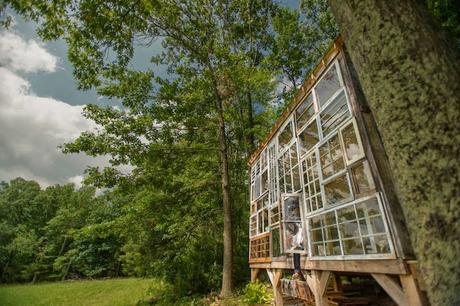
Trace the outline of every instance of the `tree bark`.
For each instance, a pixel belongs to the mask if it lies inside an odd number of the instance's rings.
[[[421,274],[420,279],[424,279],[429,300],[434,305],[460,305],[460,231],[460,162],[460,67],[457,54],[437,28],[423,4],[414,0],[363,1],[357,0],[328,0],[339,27],[367,101],[374,116],[388,156],[396,187],[405,216]]]
[[[218,134],[219,148],[219,154],[221,177],[222,198],[223,206],[224,227],[223,232],[223,244],[224,248],[223,253],[223,263],[222,286],[220,296],[225,297],[232,295],[232,281],[233,259],[232,230],[231,205],[230,194],[230,182],[228,160],[228,153],[226,131],[226,124],[224,114],[223,100],[219,92],[219,87],[215,75],[213,78],[214,93],[219,126]]]

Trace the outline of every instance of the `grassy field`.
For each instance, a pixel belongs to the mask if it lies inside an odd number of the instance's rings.
[[[240,289],[235,296],[222,300],[218,298],[216,293],[205,296],[199,296],[194,298],[177,296],[177,290],[172,286],[162,281],[153,279],[127,278],[123,279],[94,280],[69,281],[49,283],[10,285],[0,285],[0,306],[88,306],[95,305],[126,306],[130,305],[141,306],[151,305],[160,306],[183,306],[188,305],[203,306],[228,306],[253,305],[269,305],[258,300],[254,302],[244,302],[243,293]],[[266,292],[262,294],[271,300],[271,293],[267,292],[266,285],[258,283],[249,285],[249,290],[244,294],[251,299],[260,296],[260,292]]]
[[[0,286],[0,305],[5,306],[24,306],[35,305],[51,306],[66,305],[66,306],[79,305],[143,305],[142,301],[144,301],[160,290],[162,286],[161,282],[153,279],[139,279],[132,278],[128,279],[117,279],[103,280],[81,281],[70,281],[51,283],[45,283],[30,285],[4,285]]]

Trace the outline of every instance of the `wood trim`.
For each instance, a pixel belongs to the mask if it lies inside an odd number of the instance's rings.
[[[400,259],[378,260],[329,260],[313,261],[306,259],[301,260],[301,268],[304,270],[321,270],[341,272],[370,273],[378,273],[398,275],[404,275],[409,273],[409,270],[404,261]],[[259,268],[268,269],[272,268],[281,269],[293,269],[293,263],[289,260],[284,261],[273,261],[270,263],[251,263],[250,268]]]
[[[341,36],[338,36],[334,42],[317,65],[306,79],[303,84],[295,94],[293,99],[277,120],[266,137],[252,154],[249,159],[248,164],[251,166],[262,151],[268,144],[282,125],[295,109],[297,106],[310,91],[317,80],[318,80],[325,69],[335,58],[342,50],[343,42]]]
[[[262,258],[253,258],[249,260],[249,262],[250,264],[255,263],[268,263],[272,262],[271,258],[269,257],[266,257]]]
[[[270,235],[270,232],[266,232],[268,233],[259,234],[261,235],[254,236],[250,238],[250,241],[258,240],[258,239],[266,237]]]

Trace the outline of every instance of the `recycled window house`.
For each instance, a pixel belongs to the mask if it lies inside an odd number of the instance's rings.
[[[414,261],[401,210],[392,183],[384,150],[371,114],[362,97],[343,43],[339,37],[300,89],[289,107],[281,116],[265,140],[250,158],[250,216],[249,225],[250,245],[249,260],[253,279],[262,269],[266,269],[274,286],[277,306],[283,303],[283,288],[293,287],[288,284],[280,285],[283,273],[293,268],[292,254],[300,254],[302,271],[309,289],[317,305],[327,305],[328,300],[326,287],[330,285],[330,278],[340,279],[341,273],[367,275],[378,283],[396,305],[421,305],[422,301],[413,269]]]

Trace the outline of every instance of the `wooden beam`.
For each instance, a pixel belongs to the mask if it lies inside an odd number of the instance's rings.
[[[274,278],[273,276],[274,282],[273,288],[274,290],[275,306],[284,306],[284,302],[281,291],[280,287],[282,275],[283,275],[283,270],[281,269],[276,269],[274,272]]]
[[[403,306],[410,305],[412,306],[412,304],[408,304],[405,294],[403,290],[396,281],[393,280],[390,276],[383,274],[371,274],[374,278],[393,300],[393,301],[397,303],[398,306]]]
[[[342,272],[372,273],[402,275],[403,274],[409,274],[409,269],[403,260],[399,259],[365,260],[309,260],[304,257],[301,261],[301,266],[302,270],[320,270]],[[291,260],[286,260],[282,261],[273,261],[270,263],[250,263],[250,268],[261,268],[266,269],[270,268],[281,269],[293,269],[293,264]]]
[[[257,279],[260,269],[258,268],[251,268],[251,282],[255,282]]]
[[[328,280],[330,275],[330,271],[324,271],[312,270],[311,273],[312,273],[312,277],[314,281],[314,287],[312,288],[315,298],[315,302],[316,306],[327,306],[328,302],[327,298],[325,294]]]
[[[415,278],[414,275],[402,275],[401,274],[400,279],[405,296],[406,299],[408,303],[408,305],[415,306],[425,306],[426,304],[422,298],[422,295],[420,291]]]

